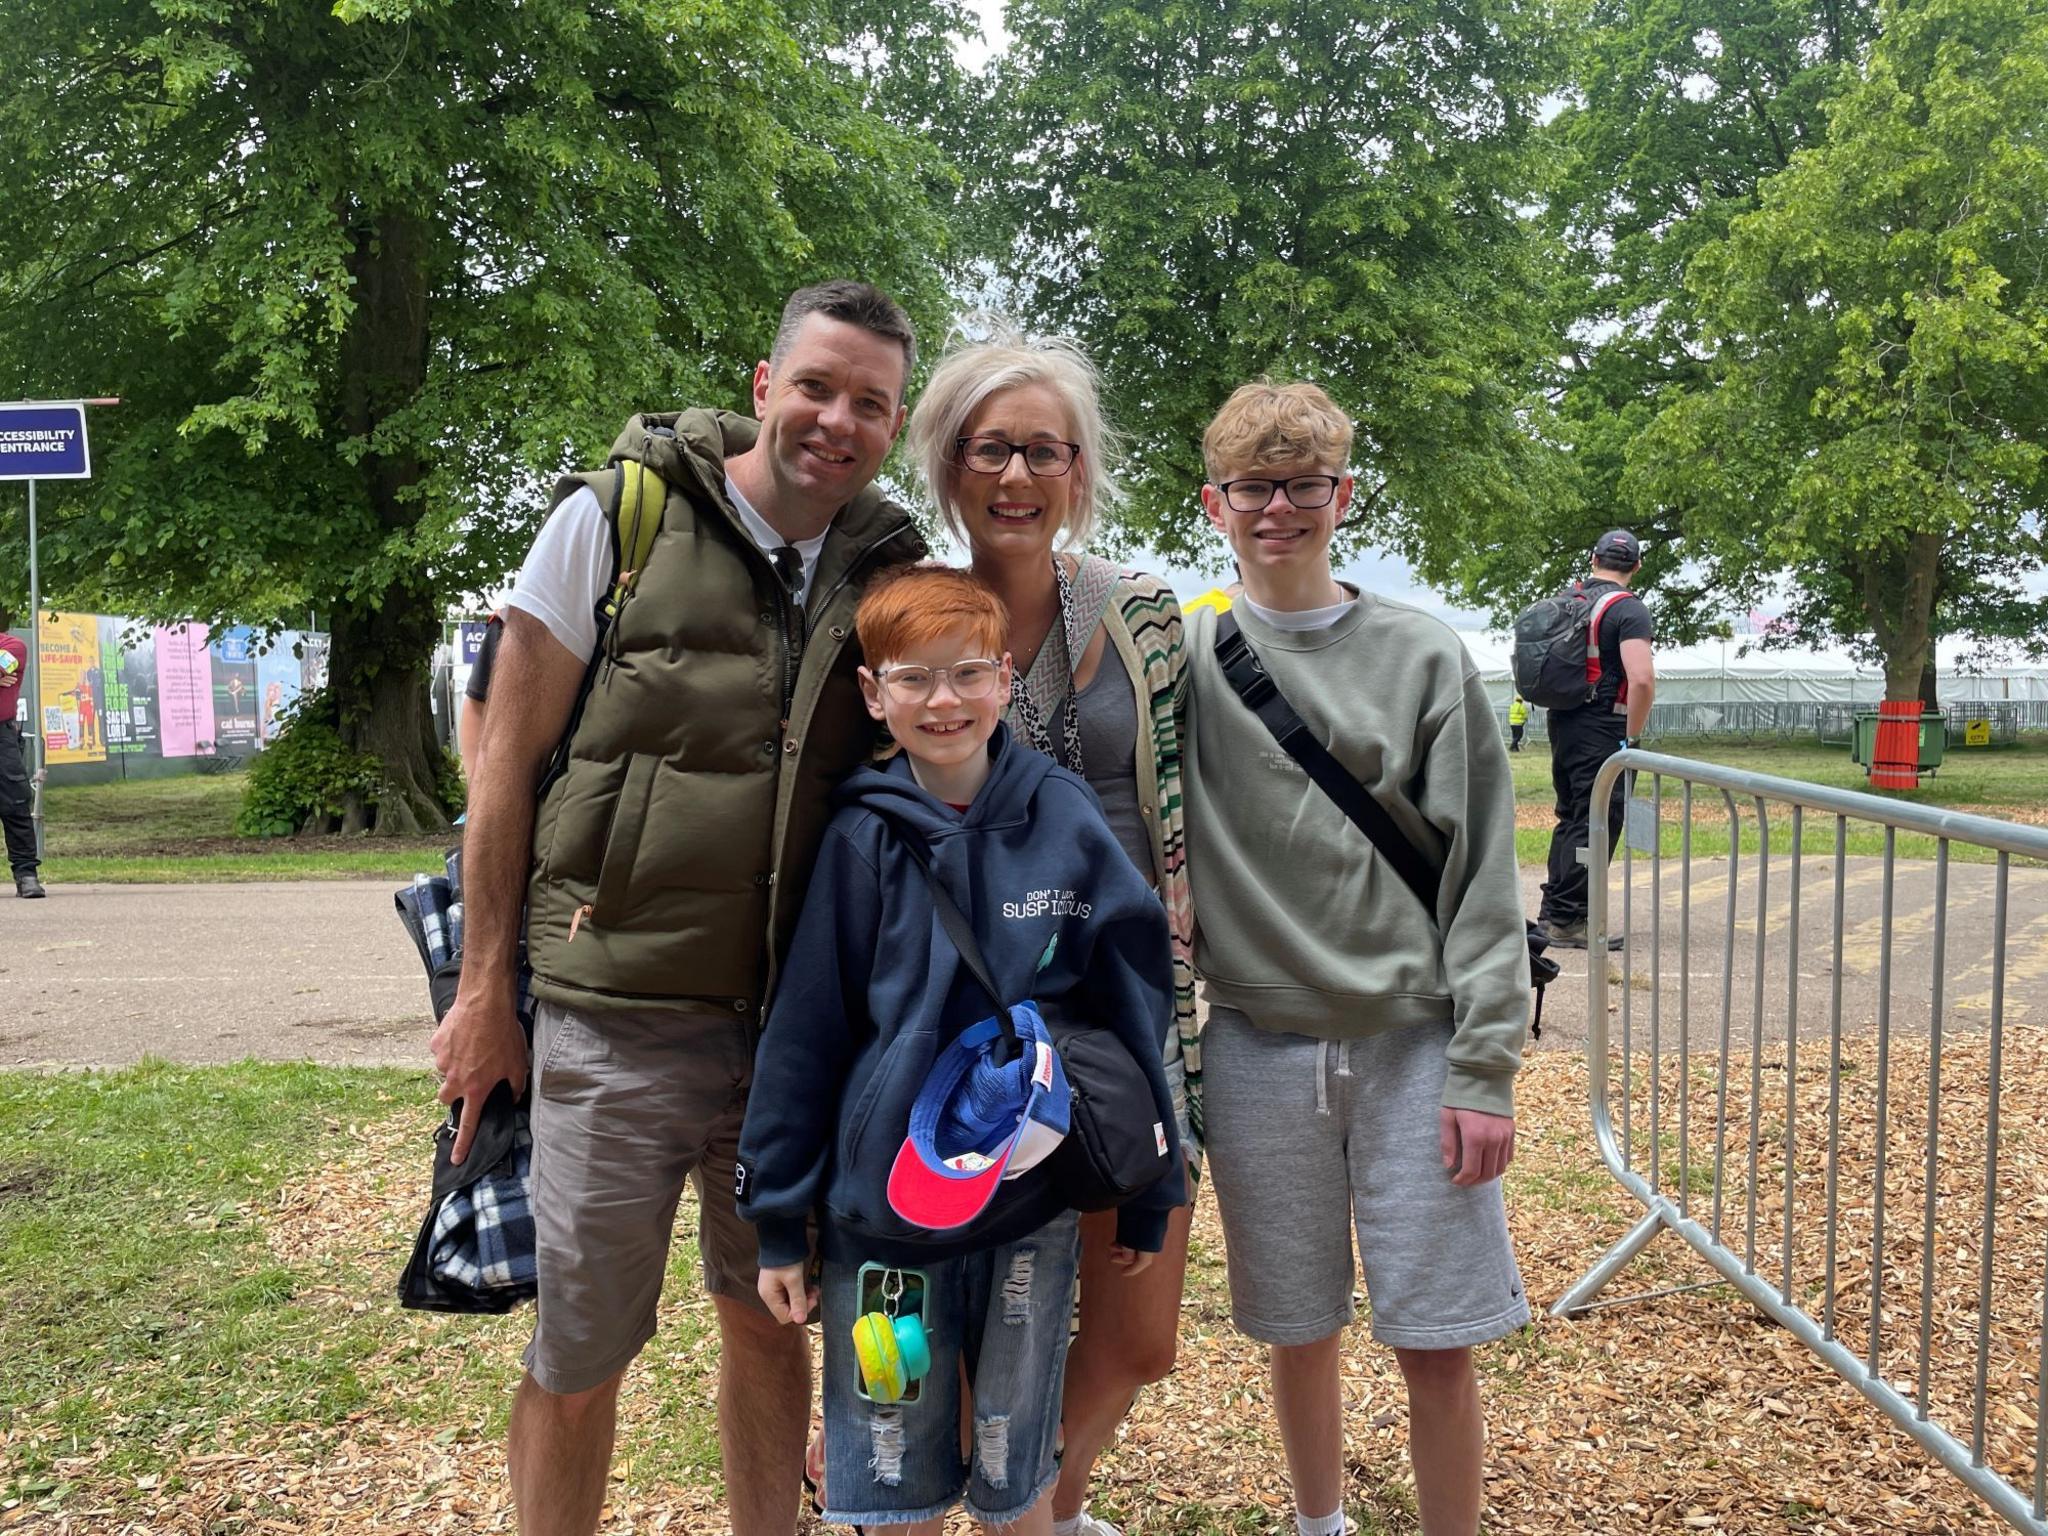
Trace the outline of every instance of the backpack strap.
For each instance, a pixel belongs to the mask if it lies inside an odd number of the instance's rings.
[[[1600,596],[1593,604],[1589,620],[1587,648],[1588,660],[1597,664],[1599,652],[1598,630],[1600,619],[1608,608],[1629,594],[1626,588],[1617,588]],[[1594,674],[1597,678],[1597,665]]]
[[[656,472],[638,461],[621,460],[616,466],[608,513],[614,553],[614,580],[598,611],[601,626],[617,619],[659,534],[667,485]]]
[[[1279,690],[1242,633],[1234,615],[1226,610],[1219,615],[1215,650],[1218,662],[1232,689],[1311,779],[1353,822],[1423,905],[1433,922],[1436,918],[1442,873],[1409,840],[1382,805],[1329,752]]]
[[[603,670],[617,660],[616,622],[630,598],[661,527],[668,486],[657,472],[635,460],[620,460],[614,467],[609,496],[600,496],[610,530],[614,557],[612,585],[600,595],[594,609],[597,637],[565,729],[537,791],[543,798],[567,768],[571,742],[580,724],[585,705]]]
[[[1006,1060],[1013,1060],[1023,1049],[1010,1013],[1011,1006],[995,982],[972,932],[971,925],[941,881],[933,865],[929,851],[916,834],[912,833],[901,839],[902,845],[920,867],[927,881],[936,916],[962,963],[993,1004],[993,1016],[1006,1042]]]
[[[1626,588],[1616,587],[1594,601],[1589,619],[1586,647],[1586,674],[1590,700],[1592,690],[1596,690],[1603,674],[1599,640],[1599,623],[1606,610],[1629,593]],[[1578,591],[1584,596],[1584,589],[1582,584]]]

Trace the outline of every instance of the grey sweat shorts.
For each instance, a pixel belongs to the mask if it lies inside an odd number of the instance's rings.
[[[1346,1326],[1353,1317],[1352,1233],[1354,1226],[1377,1340],[1396,1348],[1451,1349],[1499,1338],[1528,1322],[1530,1314],[1512,1249],[1499,1181],[1461,1189],[1441,1164],[1439,1122],[1450,1024],[1423,1024],[1345,1043],[1261,1030],[1235,1009],[1212,1005],[1203,1039],[1205,1131],[1210,1171],[1223,1226],[1234,1323],[1244,1334],[1273,1345],[1317,1342]]]
[[[523,1363],[541,1388],[560,1395],[589,1390],[622,1370],[653,1335],[676,1212],[685,1182],[695,1183],[699,1201],[698,1242],[706,1291],[765,1310],[756,1291],[758,1247],[754,1229],[736,1211],[734,1169],[753,1063],[745,1020],[728,1011],[613,1013],[587,1016],[540,1001],[536,1008],[531,1126],[539,1291],[537,1323]]]

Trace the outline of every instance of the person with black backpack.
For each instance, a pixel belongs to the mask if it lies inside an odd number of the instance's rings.
[[[1556,817],[1537,922],[1552,947],[1586,948],[1588,870],[1579,853],[1588,846],[1593,784],[1607,758],[1639,740],[1654,697],[1653,620],[1647,606],[1629,590],[1642,565],[1640,543],[1630,531],[1616,528],[1601,535],[1593,547],[1591,576],[1575,581],[1565,593],[1532,606],[1517,620],[1515,666],[1516,689],[1533,703],[1547,706]],[[1624,783],[1618,779],[1607,812],[1610,850],[1618,839],[1624,816]],[[1623,946],[1619,935],[1607,940],[1610,950]]]

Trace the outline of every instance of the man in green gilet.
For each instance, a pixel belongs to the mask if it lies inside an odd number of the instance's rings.
[[[659,534],[601,635],[595,615],[614,587],[613,502],[624,479],[618,467],[564,479],[507,606],[465,842],[466,960],[459,996],[432,1041],[444,1100],[465,1105],[453,1156],[467,1153],[478,1107],[498,1080],[525,1085],[530,1058],[515,1014],[521,903],[536,997],[531,1115],[540,1307],[509,1429],[509,1469],[522,1533],[588,1536],[603,1508],[621,1373],[652,1335],[674,1216],[685,1181],[697,1185],[703,1272],[721,1330],[719,1425],[731,1526],[737,1536],[785,1536],[794,1526],[811,1388],[805,1330],[776,1324],[756,1295],[756,1238],[735,1210],[735,1157],[763,1009],[793,927],[838,777],[870,756],[876,740],[859,691],[852,613],[869,578],[925,552],[908,516],[870,487],[901,426],[916,341],[902,309],[870,285],[835,281],[796,292],[753,382],[754,419],[704,409],[632,418],[613,447],[612,462],[645,464],[666,488]]]

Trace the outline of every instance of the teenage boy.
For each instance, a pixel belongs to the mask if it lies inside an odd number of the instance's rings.
[[[1497,1181],[1513,1151],[1513,1098],[1530,985],[1516,874],[1511,779],[1491,705],[1454,631],[1418,610],[1338,583],[1328,547],[1352,495],[1349,418],[1315,385],[1258,383],[1237,390],[1206,431],[1203,506],[1238,562],[1243,587],[1228,611],[1265,672],[1315,736],[1441,878],[1433,911],[1234,691],[1215,654],[1221,614],[1207,606],[1190,612],[1185,776],[1189,867],[1198,920],[1195,962],[1210,1009],[1204,1037],[1205,1139],[1224,1230],[1235,1325],[1271,1347],[1274,1400],[1302,1536],[1337,1536],[1345,1527],[1340,1343],[1352,1309],[1354,1225],[1377,1338],[1394,1349],[1410,1395],[1410,1453],[1425,1536],[1473,1536],[1481,1513],[1483,1423],[1470,1347],[1517,1329],[1529,1319]]]
[[[1058,1415],[1078,1252],[1078,1222],[1048,1161],[1066,1116],[1032,1107],[1064,1081],[1047,1036],[1026,1039],[1020,1057],[973,1028],[995,1011],[937,917],[932,881],[952,897],[1006,1002],[1032,1000],[1049,1020],[1065,1008],[1115,1032],[1150,1079],[1156,1136],[1172,1171],[1120,1213],[1111,1263],[1129,1275],[1147,1267],[1186,1188],[1160,1052],[1174,1012],[1166,911],[1120,848],[1086,782],[1011,738],[998,719],[1009,695],[1008,616],[995,593],[971,573],[925,565],[870,589],[856,615],[867,709],[904,749],[886,768],[856,770],[842,785],[762,1041],[740,1146],[740,1207],[760,1234],[760,1294],[778,1319],[800,1325],[823,1301],[826,1520],[937,1533],[957,1500],[986,1528],[1050,1533]],[[851,1329],[864,1310],[862,1268],[921,1279],[931,1361],[914,1402],[864,1401]],[[919,1102],[946,1105],[925,1158],[905,1140]],[[974,1422],[972,1463],[961,1457],[962,1364]],[[823,1260],[817,1289],[807,1285],[810,1222]],[[950,1067],[970,1066],[968,1095],[949,1091]]]

